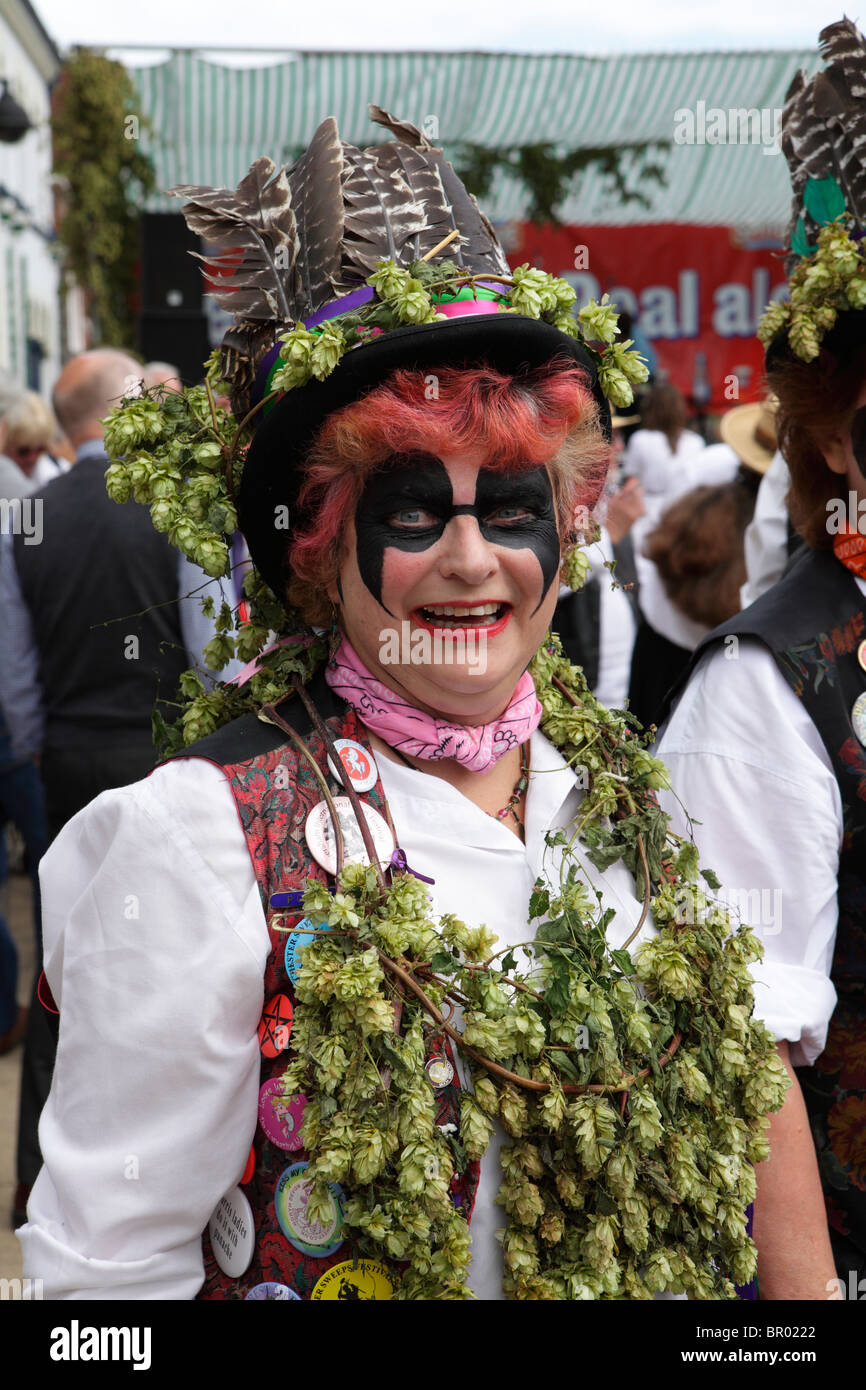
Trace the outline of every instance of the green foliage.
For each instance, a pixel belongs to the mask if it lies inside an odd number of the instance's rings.
[[[85,292],[97,342],[129,349],[135,340],[134,298],[137,290],[135,267],[140,255],[140,211],[143,198],[154,187],[154,173],[149,159],[142,153],[135,122],[144,122],[135,110],[136,91],[123,66],[86,49],[78,49],[65,59],[56,88],[51,119],[54,155],[53,172],[60,182],[61,212],[58,235],[66,254],[66,265]]]
[[[666,182],[663,168],[648,158],[651,148],[646,142],[611,146],[589,146],[565,152],[548,142],[526,146],[488,147],[468,143],[461,145],[454,166],[462,180],[477,198],[483,199],[490,193],[496,174],[501,171],[517,177],[522,181],[528,196],[525,216],[528,221],[542,224],[559,222],[558,209],[573,190],[579,175],[594,165],[611,180],[613,191],[623,204],[636,202],[647,208],[651,205],[641,187],[641,182],[652,181],[664,188]],[[627,164],[646,157],[646,161],[639,170],[637,187],[630,177]]]

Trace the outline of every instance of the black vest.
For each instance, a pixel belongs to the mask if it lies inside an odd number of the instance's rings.
[[[833,767],[840,789],[844,830],[838,877],[838,927],[831,976],[839,997],[830,1025],[826,1049],[814,1066],[798,1070],[815,1140],[839,1276],[846,1282],[852,1269],[866,1275],[866,750],[853,731],[850,709],[866,688],[866,673],[858,663],[858,647],[866,638],[866,601],[850,572],[828,551],[804,550],[783,578],[756,602],[710,634],[695,651],[690,670],[705,650],[733,636],[758,638],[770,649],[783,676],[811,717]]]
[[[129,730],[149,731],[155,700],[176,699],[179,676],[190,665],[182,639],[178,611],[177,551],[153,527],[146,507],[133,501],[119,506],[108,497],[105,487],[106,458],[90,457],[31,496],[42,512],[42,541],[26,545],[24,535],[15,535],[14,552],[21,591],[32,621],[46,721],[46,745],[58,739],[85,741],[98,728],[108,737]]]

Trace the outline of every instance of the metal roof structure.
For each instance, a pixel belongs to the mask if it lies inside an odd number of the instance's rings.
[[[266,67],[239,68],[204,60],[191,51],[176,51],[163,64],[130,67],[150,129],[142,126],[142,145],[154,160],[159,190],[181,183],[235,186],[257,156],[268,154],[277,162],[294,159],[325,115],[335,114],[342,138],[360,145],[378,143],[388,135],[368,120],[367,103],[374,102],[422,127],[454,159],[461,142],[500,148],[550,143],[560,150],[646,144],[646,152],[626,151],[622,160],[629,187],[640,187],[649,204],[622,201],[609,176],[593,165],[580,173],[560,210],[561,221],[574,225],[627,225],[670,222],[782,232],[789,215],[791,185],[777,139],[785,93],[798,67],[814,73],[822,64],[817,51],[779,51],[590,57],[556,54],[428,53],[297,53]],[[527,194],[520,180],[502,171],[483,202],[494,221],[526,218]],[[150,211],[178,210],[178,201],[157,192],[147,203]],[[663,166],[666,185],[640,179],[645,163]]]

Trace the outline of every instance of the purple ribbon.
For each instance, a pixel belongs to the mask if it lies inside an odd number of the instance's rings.
[[[392,854],[390,862],[390,867],[408,873],[421,881],[430,884],[435,884],[435,879],[427,877],[415,871],[408,865],[404,849],[397,847]]]
[[[304,327],[310,331],[330,318],[352,311],[369,302],[374,296],[374,289],[368,285],[361,288],[349,294],[328,302],[312,315],[304,320]]]

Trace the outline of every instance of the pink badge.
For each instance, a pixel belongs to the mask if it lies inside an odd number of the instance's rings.
[[[299,1133],[307,1101],[306,1095],[297,1095],[287,1099],[284,1095],[280,1078],[272,1078],[264,1083],[260,1090],[258,1110],[259,1120],[263,1131],[269,1140],[282,1150],[297,1151],[303,1147]]]

